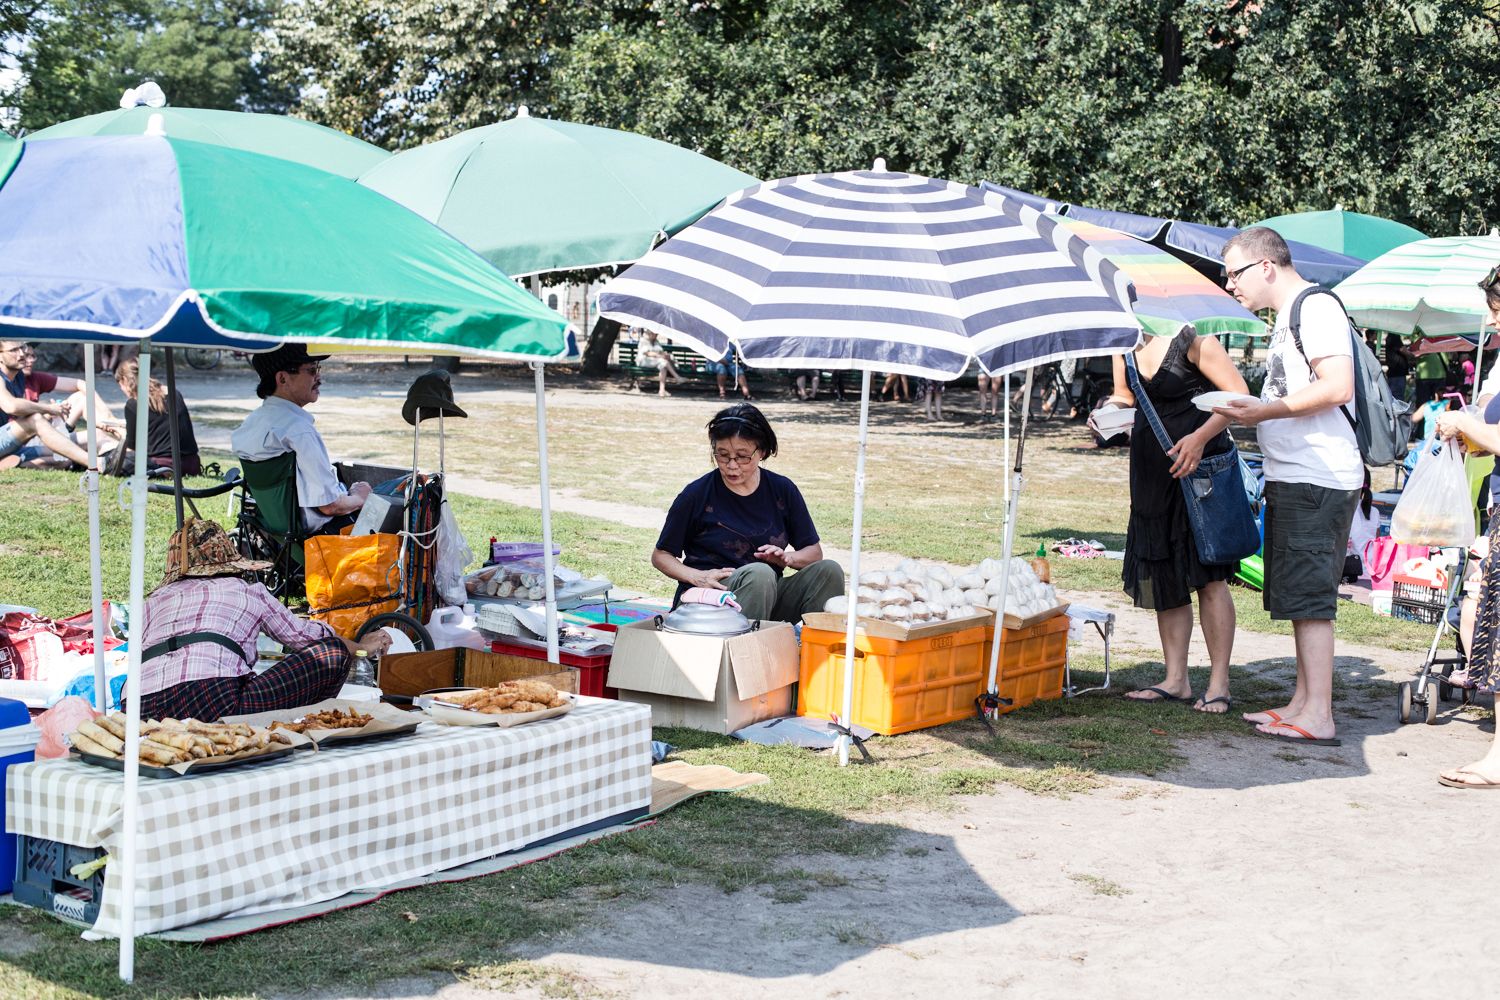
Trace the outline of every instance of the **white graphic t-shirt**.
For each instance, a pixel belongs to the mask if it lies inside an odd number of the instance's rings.
[[[1264,457],[1264,470],[1268,481],[1310,484],[1333,489],[1359,489],[1363,484],[1365,472],[1353,427],[1335,407],[1317,413],[1264,421],[1257,426],[1258,441]],[[1332,295],[1315,294],[1304,299],[1300,311],[1301,344],[1309,360],[1338,356],[1353,359],[1348,317]],[[1261,395],[1262,402],[1273,402],[1307,387],[1314,379],[1310,368],[1289,332],[1290,306],[1278,315],[1269,346],[1266,378]],[[1354,417],[1352,402],[1343,408]]]

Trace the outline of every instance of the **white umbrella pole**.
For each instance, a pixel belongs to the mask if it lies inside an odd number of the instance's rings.
[[[1003,401],[1004,413],[1003,422],[1002,468],[1010,468],[1010,374],[1006,373],[1003,377],[1004,392]],[[1008,478],[1003,480],[1003,489],[1002,500],[1004,513],[1003,517],[1008,516],[1008,512],[1010,492],[1010,482]],[[1002,523],[1002,534],[1005,529]]]
[[[131,482],[132,523],[130,577],[129,643],[127,667],[128,708],[126,718],[121,854],[120,859],[123,899],[120,930],[119,976],[125,983],[133,982],[135,950],[135,914],[139,771],[141,657],[144,637],[144,576],[147,488],[150,361],[149,340],[142,340],[139,360],[136,411],[135,469]]]
[[[860,415],[853,510],[850,576],[850,593],[847,600],[846,623],[846,636],[841,713],[839,722],[846,728],[852,727],[852,696],[856,655],[857,595],[860,565],[863,502],[865,486],[865,463],[871,378],[871,372],[867,369],[862,372]],[[851,737],[842,733],[837,740],[838,762],[841,767],[848,765]]]
[[[95,688],[95,707],[102,712],[107,711],[109,703],[104,653],[105,625],[103,611],[101,533],[100,521],[97,420],[95,393],[96,376],[95,372],[96,346],[87,343],[84,348],[88,466],[84,476],[84,486],[87,497],[90,539],[91,602],[93,627]]]
[[[1003,531],[1000,598],[1002,606],[995,611],[994,640],[991,645],[990,659],[986,692],[991,695],[997,693],[997,677],[1001,651],[1004,640],[1004,610],[1009,591],[1009,584],[1015,527],[1022,484],[1021,470],[1029,401],[1032,385],[1032,373],[1029,369],[1023,384],[1023,403],[1020,438],[1017,446],[1015,465],[1010,476]]]
[[[550,483],[546,423],[546,411],[543,363],[533,363],[539,462],[539,484],[545,583],[547,650],[549,663],[556,664],[560,662],[557,622],[558,613],[554,579],[555,559],[553,552],[550,501]]]
[[[555,559],[553,554],[550,500],[550,475],[547,442],[544,374],[542,362],[533,362],[539,466],[539,485],[545,582],[545,622],[549,663],[556,664],[560,662],[557,621],[557,608],[555,588]],[[543,299],[539,275],[533,275],[528,280],[528,288],[538,300]],[[585,302],[587,297],[587,286],[585,286]]]

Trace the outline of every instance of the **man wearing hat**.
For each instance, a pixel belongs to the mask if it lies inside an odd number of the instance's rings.
[[[170,538],[163,581],[145,601],[140,691],[142,717],[215,720],[225,716],[296,708],[336,696],[349,674],[356,649],[378,657],[390,645],[389,635],[379,630],[357,643],[340,638],[325,623],[300,619],[290,613],[263,585],[244,576],[270,564],[244,559],[220,524],[191,517]],[[279,642],[289,654],[281,663],[257,675],[251,670],[257,659],[257,638],[263,632]]]
[[[303,510],[305,528],[311,533],[334,533],[347,524],[352,524],[372,489],[368,483],[358,482],[346,490],[335,472],[326,446],[306,406],[319,398],[321,382],[320,363],[329,356],[310,356],[302,344],[287,343],[272,351],[252,356],[252,364],[261,379],[255,392],[263,401],[231,435],[232,450],[242,461],[265,461],[293,450],[297,458],[297,494]]]

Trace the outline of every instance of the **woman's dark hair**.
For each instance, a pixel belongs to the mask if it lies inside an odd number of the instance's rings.
[[[745,403],[730,406],[718,412],[707,424],[710,445],[738,436],[754,444],[764,459],[774,456],[778,449],[776,436],[765,416],[756,406]]]
[[[1496,265],[1479,284],[1485,295],[1488,307],[1492,310],[1500,309],[1500,265]]]
[[[1367,467],[1364,476],[1364,483],[1360,495],[1360,503],[1362,516],[1366,518],[1370,517],[1373,501],[1370,472]]]

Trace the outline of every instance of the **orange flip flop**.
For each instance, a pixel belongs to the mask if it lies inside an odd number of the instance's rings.
[[[1270,722],[1271,728],[1285,729],[1300,735],[1291,735],[1279,733],[1270,733],[1257,729],[1258,732],[1276,739],[1292,743],[1320,746],[1342,746],[1342,741],[1337,738],[1316,738],[1308,731],[1294,724],[1282,721]]]

